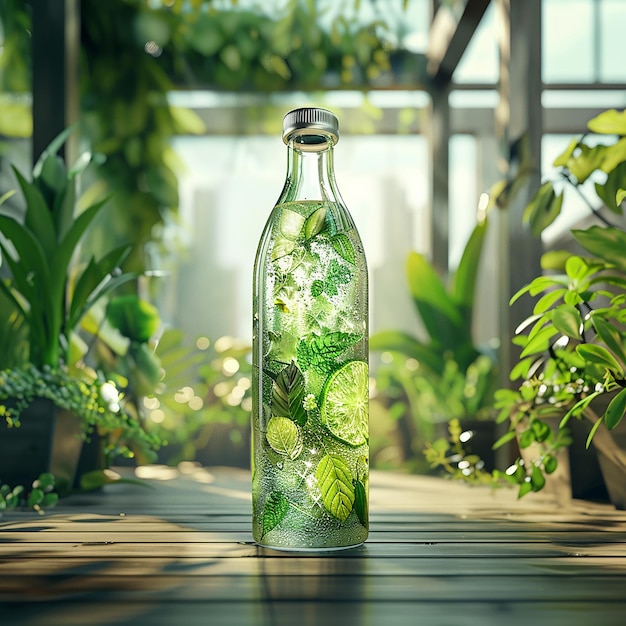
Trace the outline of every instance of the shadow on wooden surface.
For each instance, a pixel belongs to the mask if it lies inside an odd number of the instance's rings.
[[[371,534],[365,546],[327,555],[278,552],[258,547],[251,538],[249,473],[231,468],[203,468],[187,465],[182,470],[158,467],[140,468],[149,488],[120,485],[105,488],[104,493],[71,497],[44,517],[15,512],[0,519],[0,598],[2,626],[71,626],[224,624],[229,625],[388,625],[458,626],[537,624],[587,626],[593,619],[605,626],[622,626],[626,609],[626,514],[607,506],[576,500],[558,508],[549,498],[538,496],[518,501],[514,492],[490,490],[433,478],[374,472],[371,483]]]

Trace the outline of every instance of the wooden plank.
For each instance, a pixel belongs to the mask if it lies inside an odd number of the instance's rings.
[[[554,556],[549,557],[516,557],[513,570],[508,559],[492,557],[451,557],[443,559],[416,557],[395,558],[382,556],[375,558],[361,559],[314,555],[301,558],[287,558],[266,555],[262,558],[244,558],[224,556],[213,558],[187,557],[173,560],[157,556],[137,558],[129,556],[99,561],[83,557],[61,558],[56,557],[8,559],[0,564],[0,577],[42,576],[48,579],[93,573],[102,576],[157,576],[164,573],[176,577],[217,577],[227,575],[253,576],[261,574],[272,576],[323,576],[331,573],[336,575],[369,577],[388,576],[419,576],[448,577],[453,573],[460,576],[537,576],[542,574],[569,577],[580,575],[590,577],[615,576],[626,572],[626,557],[599,557],[587,556],[583,558]]]
[[[503,543],[538,544],[554,543],[573,546],[582,546],[600,543],[615,543],[617,548],[626,545],[626,531],[607,533],[586,531],[574,532],[548,531],[543,530],[518,532],[478,531],[465,532],[461,530],[441,532],[390,529],[370,532],[367,544],[382,543],[411,543],[428,545],[434,543],[499,544]],[[58,544],[93,543],[105,542],[117,544],[204,544],[230,542],[247,542],[252,540],[250,529],[234,529],[225,527],[221,530],[205,531],[172,529],[165,532],[159,531],[143,531],[139,529],[133,532],[125,530],[43,531],[36,532],[0,531],[0,547],[17,542],[38,541]]]
[[[301,626],[375,624],[391,624],[401,626],[462,624],[468,626],[527,626],[531,624],[549,624],[553,626],[587,626],[597,620],[598,615],[603,616],[603,626],[622,626],[626,602],[573,602],[567,605],[557,602],[452,602],[441,603],[419,602],[394,603],[391,610],[388,603],[361,602],[357,603],[336,601],[326,604],[315,602],[265,602],[235,603],[215,601],[188,601],[180,602],[136,601],[113,605],[104,599],[94,598],[90,601],[79,598],[71,601],[45,604],[45,622],[41,620],[41,607],[35,604],[25,604],[3,608],[3,617],[13,626],[82,626],[88,623],[101,625],[166,626],[183,623],[187,626],[205,626],[214,624],[222,626]]]
[[[270,555],[281,555],[285,558],[305,558],[303,554],[262,548],[251,542],[229,542],[169,544],[113,543],[103,539],[95,542],[56,543],[50,542],[7,543],[2,545],[0,558],[64,557],[71,558],[78,556],[94,558],[112,559],[131,555],[136,558],[159,556],[173,558],[200,557],[204,558],[231,557],[262,557]],[[422,543],[368,543],[363,546],[349,550],[341,551],[342,558],[374,558],[383,557],[405,558],[418,556],[424,558],[473,557],[490,557],[507,559],[533,556],[537,557],[572,556],[583,557],[594,556],[626,557],[626,544],[600,544],[569,546],[560,546],[549,543],[436,543],[432,542]],[[311,555],[320,554],[312,551]]]
[[[233,602],[252,602],[261,600],[282,601],[290,600],[327,602],[342,601],[404,602],[435,601],[445,602],[452,598],[460,602],[480,601],[485,602],[497,602],[509,597],[514,588],[516,601],[546,601],[575,602],[623,600],[623,575],[595,577],[587,576],[564,578],[547,575],[518,577],[513,573],[509,576],[407,576],[363,577],[328,574],[323,576],[273,576],[265,574],[253,576],[187,577],[173,576],[166,574],[148,577],[121,575],[114,577],[100,576],[96,574],[49,578],[40,576],[0,577],[0,598],[5,602],[21,601],[26,598],[30,601],[41,601],[66,598],[87,593],[97,593],[111,602],[126,602],[138,598],[184,601],[229,600]]]

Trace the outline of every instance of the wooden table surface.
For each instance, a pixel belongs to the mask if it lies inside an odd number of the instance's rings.
[[[441,479],[374,471],[371,480],[371,533],[364,547],[328,555],[287,553],[260,548],[253,543],[250,531],[249,473],[231,468],[203,468],[187,465],[178,470],[159,467],[140,468],[150,488],[115,484],[96,494],[72,496],[43,516],[22,512],[6,514],[0,519],[0,625],[76,626],[141,625],[159,626],[210,625],[317,625],[505,626],[545,624],[551,626],[624,626],[626,622],[626,513],[605,505],[579,501],[558,505],[540,494],[517,501],[514,492],[473,487]]]

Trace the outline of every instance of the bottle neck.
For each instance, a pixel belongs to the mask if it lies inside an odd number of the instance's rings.
[[[336,186],[334,173],[333,146],[332,138],[325,135],[308,135],[296,135],[290,138],[288,145],[288,153],[287,176],[281,200],[282,202],[300,200],[324,200],[333,202],[337,201],[339,196]]]

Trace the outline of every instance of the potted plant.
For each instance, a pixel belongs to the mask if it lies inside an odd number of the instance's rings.
[[[465,454],[456,454],[455,468],[463,460],[462,471],[477,477],[485,464],[480,455],[468,454],[468,446],[477,444],[482,437],[479,433],[485,426],[490,427],[485,450],[489,454],[494,435],[491,411],[495,373],[495,363],[492,355],[475,344],[472,326],[476,280],[487,223],[486,218],[477,224],[467,243],[457,270],[446,285],[428,259],[422,254],[411,252],[407,260],[407,275],[410,291],[426,334],[421,337],[397,330],[387,330],[374,333],[370,340],[370,349],[388,353],[387,360],[378,370],[377,388],[391,399],[393,412],[401,408],[396,418],[408,436],[408,448],[404,456],[412,455],[415,470],[421,470],[419,463],[426,448],[426,461],[431,467],[446,466],[453,447],[448,440],[447,433],[450,426],[454,429],[460,427],[473,441],[465,440]]]
[[[518,458],[503,476],[519,487],[519,496],[543,489],[549,476],[559,467],[558,452],[572,445],[569,427],[573,418],[589,423],[586,445],[594,443],[612,502],[619,508],[626,508],[626,454],[609,432],[618,427],[626,411],[626,244],[621,205],[626,195],[626,112],[609,110],[592,119],[588,125],[590,131],[616,139],[607,144],[595,144],[586,136],[574,139],[556,161],[557,179],[544,183],[526,208],[525,218],[538,235],[561,213],[563,202],[563,183],[574,188],[586,201],[597,224],[571,230],[578,251],[550,251],[541,258],[545,274],[539,276],[513,296],[511,303],[526,294],[537,298],[532,315],[519,325],[514,341],[520,348],[519,361],[510,373],[511,381],[518,381],[518,388],[497,390],[496,406],[500,411],[498,420],[509,424],[508,430],[495,446],[516,439],[522,452],[532,446],[535,452],[531,458]],[[594,186],[596,198],[590,199],[585,191],[595,175],[598,179]],[[556,429],[549,426],[549,418],[558,418]],[[616,483],[607,479],[609,474],[620,476]]]
[[[137,277],[133,274],[123,272],[118,268],[130,250],[125,246],[114,248],[98,259],[92,257],[83,264],[80,259],[80,244],[87,230],[106,205],[104,200],[78,211],[76,196],[76,179],[92,160],[90,153],[82,154],[73,166],[68,168],[58,152],[70,133],[69,129],[56,138],[43,153],[33,168],[31,182],[13,167],[25,204],[23,210],[0,206],[0,255],[9,277],[0,280],[0,291],[20,317],[28,330],[28,347],[26,360],[0,372],[0,415],[9,427],[1,432],[0,443],[7,451],[0,453],[0,474],[5,483],[10,479],[30,483],[38,475],[54,466],[50,460],[54,446],[62,439],[76,442],[77,437],[62,438],[58,436],[69,420],[69,430],[88,436],[95,427],[124,432],[124,438],[140,438],[156,444],[124,410],[123,400],[114,384],[100,376],[83,361],[84,345],[78,338],[81,319],[96,303],[121,285]],[[58,459],[67,459],[70,452],[59,450]],[[0,200],[5,201],[13,194],[7,192]],[[71,482],[71,467],[65,478]],[[67,421],[64,412],[72,413]]]

